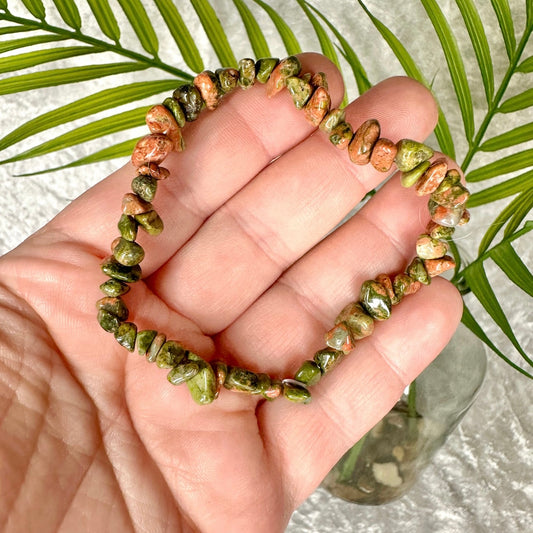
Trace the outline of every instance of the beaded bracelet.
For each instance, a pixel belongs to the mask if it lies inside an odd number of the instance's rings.
[[[470,215],[464,207],[470,192],[461,184],[459,171],[448,169],[445,159],[430,162],[434,150],[423,144],[406,138],[396,143],[381,137],[378,120],[367,120],[354,132],[342,109],[330,109],[330,98],[325,73],[302,74],[298,57],[290,56],[280,61],[275,58],[241,59],[238,69],[222,68],[213,73],[207,70],[197,75],[192,84],[182,84],[160,105],[156,105],[148,111],[145,120],[151,133],[138,141],[130,159],[138,171],[131,184],[132,192],[123,196],[121,217],[118,223],[120,236],[112,242],[112,254],[103,261],[101,269],[110,278],[99,286],[105,296],[97,302],[98,322],[103,329],[114,334],[115,340],[132,353],[134,349],[161,368],[168,369],[167,380],[174,385],[186,383],[195,402],[208,405],[218,396],[220,388],[257,395],[271,401],[281,395],[294,402],[307,403],[311,400],[309,387],[315,384],[354,348],[355,342],[372,334],[375,321],[388,320],[393,306],[431,281],[432,277],[456,266],[453,259],[447,255],[448,247],[446,240],[452,236],[455,226],[467,223]],[[359,300],[346,306],[337,317],[333,327],[325,335],[325,347],[315,353],[312,360],[305,360],[292,379],[278,379],[219,361],[207,362],[175,340],[167,340],[165,334],[154,330],[138,330],[136,325],[128,320],[128,310],[121,296],[130,290],[129,284],[140,280],[144,249],[135,241],[139,226],[150,235],[158,235],[163,229],[163,222],[151,204],[157,190],[157,182],[169,177],[169,171],[160,165],[171,151],[183,151],[185,147],[181,130],[186,123],[196,120],[202,109],[216,110],[223,96],[240,86],[243,90],[252,87],[256,81],[266,85],[267,96],[271,97],[287,87],[296,106],[310,123],[328,134],[330,142],[339,149],[346,149],[352,162],[358,165],[370,164],[380,172],[389,172],[394,162],[401,173],[401,184],[405,187],[413,186],[417,195],[430,195],[428,204],[431,220],[416,242],[416,255],[404,272],[391,276],[383,274],[362,284]]]

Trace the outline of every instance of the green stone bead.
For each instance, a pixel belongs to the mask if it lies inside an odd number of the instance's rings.
[[[424,265],[423,260],[416,256],[408,266],[406,270],[407,275],[412,279],[421,283],[425,285],[430,285],[431,279]]]
[[[311,400],[311,395],[308,389],[304,385],[293,380],[283,380],[283,396],[292,402],[299,403],[308,404]]]
[[[159,235],[163,231],[164,227],[163,222],[155,210],[153,210],[137,215],[135,215],[135,219],[142,228],[144,230],[149,234],[155,236]]]
[[[137,333],[136,345],[139,355],[144,356],[147,352],[150,346],[157,335],[157,331],[153,330],[142,330]]]
[[[120,264],[127,266],[134,266],[139,264],[144,258],[144,249],[140,245],[135,242],[130,241],[123,238],[120,238],[113,250],[113,255]]]
[[[227,371],[224,387],[229,390],[251,393],[259,393],[259,379],[257,374],[251,371],[242,368],[230,366]]]
[[[381,284],[374,280],[367,280],[362,285],[360,295],[360,302],[364,309],[376,320],[382,321],[387,319],[390,317],[392,305],[391,300],[385,288]]]
[[[444,226],[453,227],[459,224],[465,210],[464,206],[460,205],[452,208],[441,205],[434,201],[432,197],[428,201],[428,210],[433,221],[438,224]]]
[[[345,121],[345,111],[342,109],[334,109],[327,113],[327,114],[319,125],[319,129],[327,133],[331,133],[334,128],[339,124]]]
[[[214,401],[217,396],[217,390],[216,377],[213,369],[209,363],[205,362],[202,358],[191,352],[188,355],[189,360],[196,362],[200,368],[199,372],[193,378],[189,379],[186,383],[193,399],[197,404],[204,405],[208,404]]]
[[[239,79],[238,84],[244,89],[250,88],[254,85],[255,81],[255,63],[253,59],[248,58],[244,58],[239,61]]]
[[[353,339],[358,340],[362,339],[372,334],[374,329],[374,320],[364,309],[358,302],[354,302],[347,305],[339,314],[335,320],[335,324],[345,323]]]
[[[185,349],[181,344],[176,341],[169,340],[164,343],[156,357],[155,361],[158,367],[163,368],[172,368],[180,363],[186,356],[187,351]]]
[[[117,316],[119,320],[124,321],[128,319],[129,313],[128,309],[126,305],[121,298],[117,297],[105,297],[100,299],[96,302],[96,306],[98,310],[104,310]]]
[[[342,351],[330,348],[326,348],[318,351],[314,354],[314,361],[324,375],[326,373],[336,366],[344,354]]]
[[[114,279],[130,283],[136,282],[140,280],[142,275],[141,269],[139,265],[131,266],[126,266],[119,263],[112,255],[111,257],[106,258],[101,265],[101,270],[108,276]]]
[[[136,239],[137,233],[138,224],[134,217],[123,214],[120,219],[117,226],[122,237],[123,238],[130,241],[134,241]]]
[[[117,297],[126,294],[130,289],[129,285],[121,281],[113,279],[110,279],[103,283],[99,286],[100,290],[107,296],[112,297]]]
[[[200,367],[198,363],[189,361],[184,363],[179,364],[170,370],[167,376],[168,381],[174,385],[178,385],[188,381],[197,375],[200,371]]]
[[[455,227],[451,227],[443,226],[437,224],[431,229],[430,236],[436,239],[444,239],[442,240],[450,239],[453,235],[455,231]]]
[[[301,70],[301,64],[296,56],[290,56],[280,61],[280,73],[285,80],[291,76],[298,76]]]
[[[299,110],[303,108],[309,99],[311,95],[313,90],[310,84],[304,80],[295,76],[290,76],[292,77],[287,78],[286,83],[287,88],[292,97],[295,107]]]
[[[443,188],[443,182],[431,195],[431,199],[440,205],[451,209],[455,209],[465,205],[470,195],[469,191],[460,183],[451,184],[449,187],[447,183]]]
[[[340,122],[333,128],[329,137],[330,142],[334,145],[338,147],[346,148],[350,142],[353,136],[353,130],[350,124],[344,122]]]
[[[115,333],[118,329],[121,323],[120,319],[115,315],[104,309],[100,309],[98,312],[97,317],[98,322],[103,329],[108,332]]]
[[[179,102],[175,98],[169,97],[164,100],[163,104],[172,114],[176,120],[177,123],[180,128],[184,127],[186,120],[185,114]]]
[[[408,188],[414,185],[424,173],[431,165],[430,161],[424,161],[411,170],[406,172],[402,172],[401,177],[401,186]]]
[[[162,333],[158,333],[152,342],[146,354],[147,361],[151,363],[155,362],[159,353],[159,352],[166,341],[166,336]]]
[[[237,87],[239,79],[239,73],[237,69],[231,68],[220,68],[215,71],[215,75],[217,76],[222,92],[226,94],[231,92]]]
[[[399,170],[403,172],[408,172],[416,167],[421,163],[429,159],[433,156],[433,150],[422,143],[408,139],[402,139],[397,144],[398,151],[395,158],[395,162]]]
[[[256,70],[255,74],[256,78],[260,83],[265,84],[268,80],[273,70],[279,63],[279,58],[262,58],[257,61],[255,66]]]
[[[135,346],[137,331],[137,327],[134,323],[128,322],[122,322],[119,327],[114,333],[115,338],[119,344],[120,344],[129,351],[133,352]]]
[[[204,103],[200,93],[196,87],[192,84],[182,84],[173,92],[173,98],[179,102],[184,112],[186,121],[191,122],[196,120],[204,105]]]
[[[132,191],[144,200],[150,202],[154,199],[157,189],[157,180],[150,176],[140,175],[135,177],[132,181],[131,185]]]
[[[305,360],[301,366],[294,376],[295,380],[296,380],[310,386],[314,385],[319,382],[322,375],[321,370],[315,362],[310,360]]]
[[[257,374],[258,378],[258,382],[257,389],[253,394],[260,394],[264,395],[265,392],[271,387],[272,383],[272,381],[269,375],[264,373],[259,373]]]

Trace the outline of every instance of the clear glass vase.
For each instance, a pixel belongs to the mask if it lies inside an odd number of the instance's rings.
[[[461,323],[449,344],[405,392],[393,409],[371,430],[344,455],[324,479],[322,486],[335,496],[360,504],[377,505],[389,502],[403,496],[415,482],[419,473],[427,466],[433,456],[460,421],[472,404],[482,384],[486,370],[486,353],[484,344]]]

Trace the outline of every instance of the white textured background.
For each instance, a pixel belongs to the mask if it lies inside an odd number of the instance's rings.
[[[296,511],[287,529],[288,533],[321,532],[388,532],[408,531],[412,533],[493,532],[533,532],[533,452],[531,438],[533,415],[531,404],[533,384],[490,353],[487,378],[477,402],[408,495],[396,502],[378,507],[362,507],[335,499],[320,488]],[[32,177],[13,177],[20,173],[58,166],[88,154],[96,146],[103,147],[102,140],[59,152],[35,162],[31,160],[0,167],[0,254],[6,253],[49,220],[67,204],[122,163],[115,161]],[[389,1],[367,0],[367,5],[376,16],[390,27],[415,56],[427,78],[432,79],[455,138],[461,138],[462,126],[444,58],[440,55],[433,30],[417,0]],[[356,49],[373,83],[403,71],[385,45],[377,46],[380,37],[353,0],[313,0],[313,4],[328,17]],[[70,86],[67,91],[52,89],[0,97],[0,137],[28,119],[64,103],[65,94],[72,100],[109,86],[144,80],[145,72],[140,72]],[[505,299],[504,308],[526,352],[533,355],[533,303],[491,264],[488,273],[497,294]],[[484,94],[464,24],[454,1],[438,2],[451,22],[464,54],[467,72],[473,93],[477,126],[484,113]],[[295,32],[304,50],[320,50],[312,28],[294,0],[277,0],[268,2],[284,16]],[[242,24],[231,1],[212,0],[238,57],[253,55]],[[506,55],[501,35],[490,1],[477,0],[495,63],[496,88],[506,68]],[[461,234],[467,248],[474,249],[487,226],[509,200],[473,210],[473,221]],[[181,12],[191,28],[198,28],[193,34],[208,68],[217,67],[218,61],[199,25],[191,5],[185,0],[176,0]],[[263,27],[274,55],[285,55],[279,39],[271,22],[251,1],[247,0]],[[516,353],[487,317],[473,306],[477,318],[498,346],[518,362]],[[485,138],[527,122],[523,116],[511,115],[496,117]],[[529,269],[533,268],[533,239],[529,236],[514,244]],[[532,86],[532,74],[514,76],[507,96],[517,94]],[[521,30],[525,19],[525,3],[533,0],[510,0],[517,32]],[[50,138],[46,133],[14,146],[0,155],[4,159]],[[84,21],[84,32],[100,35],[85,1],[76,0]],[[161,58],[173,57],[175,65],[183,67],[170,36],[161,46]],[[150,0],[145,0],[148,13],[158,26],[159,15]],[[19,0],[9,0],[10,8],[27,16]],[[494,160],[496,155],[489,153],[478,159],[477,166]],[[139,47],[134,35],[124,35],[124,41],[135,48]],[[77,121],[55,130],[62,133],[82,123]],[[117,60],[100,53],[96,61],[107,62]],[[348,88],[350,97],[356,96],[355,84],[349,80]],[[530,41],[523,58],[533,55],[533,48]],[[129,134],[112,136],[113,141],[130,138]],[[462,160],[465,150],[458,146],[458,161]],[[49,12],[54,10],[51,0],[44,0]],[[349,68],[343,63],[347,78],[351,75]],[[1,40],[25,35],[1,36]]]

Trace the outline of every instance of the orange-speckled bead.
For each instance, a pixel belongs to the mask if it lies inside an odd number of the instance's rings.
[[[174,141],[167,136],[162,134],[150,134],[140,139],[137,143],[133,151],[131,159],[133,165],[137,167],[151,163],[160,164],[174,148]]]
[[[385,172],[389,171],[394,161],[397,150],[396,144],[390,140],[385,138],[378,139],[371,152],[370,158],[370,162],[375,169],[381,172]]]
[[[212,110],[217,109],[222,93],[219,82],[216,76],[213,72],[207,70],[200,73],[194,78],[193,83],[200,93],[208,110]]]
[[[331,102],[330,96],[327,90],[323,87],[318,87],[312,95],[304,109],[304,116],[309,122],[315,126],[319,126],[326,114],[329,110]]]
[[[137,175],[144,175],[152,177],[158,180],[162,180],[167,179],[170,174],[169,170],[163,167],[158,166],[154,163],[150,163],[146,165],[141,165],[137,170]]]
[[[266,84],[266,93],[269,98],[275,95],[285,87],[286,81],[289,77],[298,75],[301,69],[301,65],[297,57],[293,56],[289,56],[281,61],[273,70]]]
[[[455,268],[455,262],[451,256],[445,256],[437,259],[432,259],[424,260],[424,265],[430,277],[434,277],[439,275],[448,270]]]
[[[352,162],[359,165],[366,165],[370,160],[371,153],[374,146],[379,138],[380,132],[380,126],[378,121],[374,119],[369,119],[362,124],[356,131],[350,144],[348,150],[349,155]]]
[[[153,209],[152,204],[143,200],[135,194],[131,193],[124,194],[122,201],[122,208],[123,214],[132,216],[141,214],[149,212]]]
[[[182,151],[184,148],[182,133],[174,116],[164,105],[154,105],[147,113],[145,119],[147,126],[152,134],[162,134],[167,136],[174,142],[174,151]]]
[[[431,164],[430,166],[418,180],[415,185],[415,191],[418,196],[422,196],[433,193],[438,187],[444,179],[448,170],[448,167],[445,159],[438,159]]]

